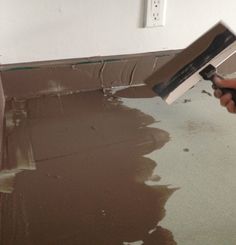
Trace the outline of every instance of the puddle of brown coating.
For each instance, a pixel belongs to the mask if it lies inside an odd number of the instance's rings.
[[[27,110],[29,130],[37,168],[35,171],[25,171],[16,175],[13,194],[0,194],[0,244],[5,245],[55,245],[63,244],[100,245],[121,245],[125,242],[143,241],[143,245],[171,245],[176,243],[171,232],[158,225],[165,215],[165,204],[174,191],[166,186],[149,186],[144,183],[151,178],[153,170],[158,164],[143,156],[164,146],[169,140],[169,134],[162,130],[149,127],[154,122],[153,118],[137,110],[126,108],[118,100],[110,101],[100,92],[92,92],[60,97],[55,96],[39,98],[28,100],[26,106]],[[160,179],[155,176],[152,181]]]

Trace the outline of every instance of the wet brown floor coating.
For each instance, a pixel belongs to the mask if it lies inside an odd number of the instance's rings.
[[[165,204],[174,191],[166,186],[160,186],[157,181],[161,178],[151,175],[157,163],[143,156],[164,146],[169,140],[169,134],[162,130],[149,127],[155,121],[149,116],[144,114],[137,110],[126,108],[117,100],[110,101],[100,92],[92,92],[60,97],[56,96],[36,98],[25,102],[27,121],[19,122],[12,133],[22,130],[21,123],[27,125],[37,169],[33,171],[26,171],[16,174],[14,182],[14,191],[10,194],[0,193],[0,245],[77,245],[121,245],[142,240],[144,245],[172,245],[176,243],[171,232],[158,225],[165,215]],[[145,181],[151,179],[158,184],[154,186],[146,186]],[[12,136],[8,139],[13,140]]]

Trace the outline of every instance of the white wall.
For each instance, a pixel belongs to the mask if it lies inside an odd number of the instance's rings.
[[[165,27],[150,29],[141,28],[143,16],[143,4],[144,0],[33,0],[0,0],[0,63],[11,63],[58,59],[85,57],[103,55],[110,55],[136,53],[183,48],[190,43],[219,20],[222,19],[236,30],[236,0],[230,0],[224,1],[220,0],[206,0],[202,1],[192,0],[168,0],[167,13],[167,22]]]

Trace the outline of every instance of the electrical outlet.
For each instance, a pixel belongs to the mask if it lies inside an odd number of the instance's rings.
[[[147,0],[147,4],[146,21],[146,27],[156,27],[163,26],[165,25],[166,9],[166,1],[168,0]]]

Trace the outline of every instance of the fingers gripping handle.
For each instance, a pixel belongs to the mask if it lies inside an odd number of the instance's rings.
[[[224,94],[231,94],[232,98],[233,102],[234,100],[235,106],[236,104],[236,90],[235,89],[227,88],[219,88],[222,92]]]
[[[236,105],[236,91],[235,89],[227,88],[221,88],[216,85],[214,81],[214,77],[216,76],[220,78],[220,79],[224,79],[218,75],[215,67],[211,65],[209,65],[203,69],[199,74],[203,77],[203,79],[207,80],[211,80],[213,83],[214,88],[217,88],[221,90],[223,94],[231,94],[232,98],[232,99]]]

